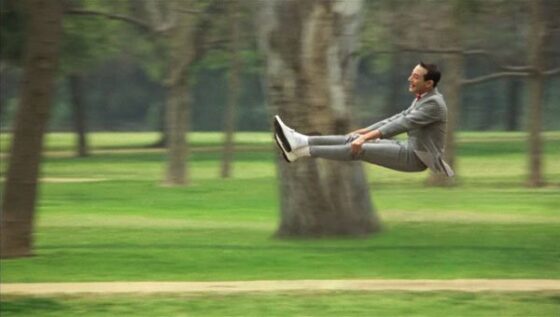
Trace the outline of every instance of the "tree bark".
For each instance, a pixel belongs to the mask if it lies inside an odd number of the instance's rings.
[[[170,55],[169,66],[169,76],[166,83],[168,91],[167,96],[166,116],[167,120],[166,126],[168,138],[168,161],[164,183],[167,185],[188,185],[189,181],[188,171],[186,163],[186,159],[188,155],[188,150],[186,140],[188,131],[187,126],[189,115],[189,98],[188,69],[194,57],[193,41],[194,19],[192,15],[181,14],[181,12],[188,11],[192,8],[193,1],[181,0],[175,0],[172,4],[172,14],[176,14],[177,18],[175,25],[170,29],[169,38]]]
[[[384,117],[389,117],[403,110],[398,105],[399,96],[402,89],[402,79],[401,75],[402,57],[402,52],[396,49],[391,58],[391,72],[389,75],[390,78],[389,83],[389,91],[383,113],[384,113]]]
[[[445,86],[445,98],[448,112],[447,113],[446,146],[444,155],[447,162],[455,171],[457,176],[456,148],[455,137],[460,108],[462,84],[461,80],[464,75],[464,56],[461,52],[460,48],[462,43],[459,15],[455,12],[449,15],[449,32],[447,37],[448,45],[451,49],[456,48],[457,53],[451,53],[445,56],[446,72],[442,74],[442,80]],[[428,184],[436,186],[452,186],[456,184],[455,178],[450,178],[443,174],[430,173],[428,180]]]
[[[402,105],[399,107],[399,97],[403,88],[402,66],[403,62],[403,53],[401,50],[403,34],[403,23],[406,23],[406,17],[403,16],[402,11],[397,7],[400,5],[397,1],[393,1],[389,3],[391,10],[391,23],[389,27],[389,31],[393,40],[392,43],[391,65],[389,77],[389,91],[383,113],[383,117],[390,117],[397,113],[402,111]]]
[[[349,106],[352,101],[351,87],[355,74],[357,62],[355,58],[361,1],[316,1],[276,0],[263,2],[261,21],[259,28],[261,43],[267,58],[267,98],[273,112],[279,113],[287,123],[302,132],[314,131],[325,134],[336,134],[347,133],[350,128]],[[379,221],[375,215],[361,162],[338,162],[325,160],[303,159],[288,165],[279,157],[281,220],[277,236],[302,236],[311,237],[335,235],[364,235],[380,230]]]
[[[240,58],[240,18],[239,5],[237,0],[231,0],[228,4],[228,14],[231,28],[230,39],[230,68],[228,74],[228,99],[225,111],[224,126],[224,143],[222,163],[221,174],[222,178],[229,178],[231,174],[234,151],[234,137],[236,118],[236,111],[239,95]]]
[[[88,156],[88,152],[86,135],[87,131],[86,124],[86,118],[84,105],[83,100],[83,76],[79,74],[70,74],[68,78],[72,101],[73,114],[73,118],[75,131],[77,135],[77,157],[84,157]]]
[[[2,258],[32,256],[34,216],[37,198],[38,184],[43,137],[48,120],[53,93],[54,78],[59,56],[59,49],[62,27],[62,18],[63,6],[61,0],[27,0],[26,5],[27,14],[26,37],[26,53],[19,109],[16,117],[14,133],[2,203],[1,214],[1,231],[0,254]]]
[[[529,135],[528,139],[529,147],[529,177],[527,181],[529,187],[538,187],[544,185],[544,180],[542,176],[542,141],[541,137],[542,121],[542,108],[544,84],[544,78],[542,72],[544,68],[544,54],[542,54],[544,44],[547,33],[546,22],[543,15],[543,8],[541,0],[529,0],[530,12],[529,59],[529,63],[535,70],[529,76],[529,99],[530,103],[528,129]]]

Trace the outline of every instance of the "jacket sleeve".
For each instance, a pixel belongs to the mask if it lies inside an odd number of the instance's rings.
[[[440,121],[445,120],[445,109],[434,100],[426,102],[420,106],[411,110],[411,111],[403,113],[397,118],[377,128],[381,133],[383,138],[389,138],[404,132]]]
[[[378,129],[383,126],[390,122],[391,122],[405,115],[405,114],[407,110],[406,110],[393,116],[378,122],[371,125],[366,128],[368,131],[372,131]]]

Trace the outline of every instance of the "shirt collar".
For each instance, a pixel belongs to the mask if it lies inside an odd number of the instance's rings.
[[[433,92],[437,92],[437,88],[433,88],[432,90],[425,92],[421,94],[417,94],[415,100],[417,101],[424,97],[428,94]]]

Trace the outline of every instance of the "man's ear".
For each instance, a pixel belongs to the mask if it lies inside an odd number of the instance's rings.
[[[426,81],[426,83],[427,84],[429,88],[434,88],[434,82],[433,80],[430,80]]]

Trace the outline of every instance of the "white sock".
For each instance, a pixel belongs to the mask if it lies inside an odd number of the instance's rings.
[[[310,156],[310,147],[308,146],[303,146],[291,151],[298,157],[306,157]]]

